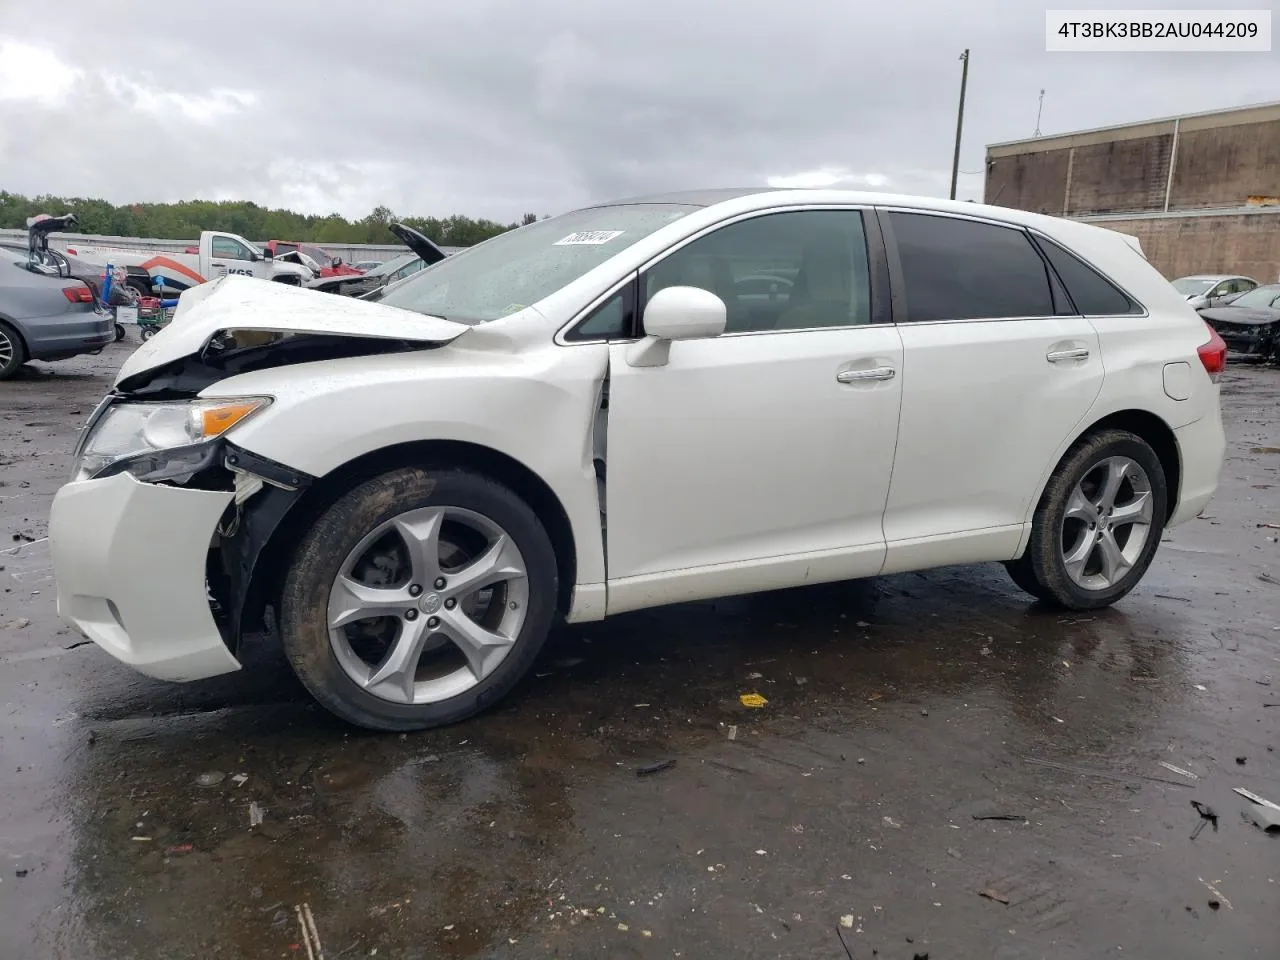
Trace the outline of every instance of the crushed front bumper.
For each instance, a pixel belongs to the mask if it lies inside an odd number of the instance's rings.
[[[58,610],[112,656],[146,675],[170,681],[189,681],[236,671],[241,667],[224,642],[212,614],[206,588],[206,560],[218,520],[234,496],[232,492],[187,489],[143,483],[124,473],[109,477],[68,483],[54,497],[48,533],[58,590]]]

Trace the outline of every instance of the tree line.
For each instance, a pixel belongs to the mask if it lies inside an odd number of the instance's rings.
[[[391,222],[402,222],[443,246],[470,246],[539,218],[534,214],[525,214],[520,223],[503,224],[491,220],[457,215],[446,217],[398,217],[388,208],[380,205],[362,219],[351,221],[335,213],[324,216],[303,214],[283,209],[269,209],[248,201],[186,201],[175,203],[145,203],[117,205],[98,199],[44,195],[30,198],[0,189],[0,228],[25,229],[27,218],[42,213],[58,216],[71,211],[79,220],[77,232],[101,235],[181,240],[195,240],[203,229],[235,233],[248,239],[263,242],[273,239],[342,244],[352,243],[395,244],[400,243],[387,228]]]

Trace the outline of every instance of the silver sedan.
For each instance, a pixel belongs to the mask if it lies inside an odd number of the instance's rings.
[[[96,353],[115,339],[115,326],[111,315],[100,310],[93,290],[82,280],[67,276],[61,271],[29,266],[26,257],[8,249],[0,248],[0,380],[9,379],[28,360],[54,361],[86,353]]]

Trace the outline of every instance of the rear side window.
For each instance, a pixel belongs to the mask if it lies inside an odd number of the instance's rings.
[[[1050,278],[1045,263],[1023,230],[944,216],[908,213],[890,213],[888,217],[896,243],[903,277],[905,316],[895,316],[895,320],[913,322],[971,319],[995,319],[1054,316],[1055,310]]]
[[[1036,241],[1064,285],[1078,312],[1085,316],[1108,316],[1139,314],[1143,311],[1134,301],[1098,272],[1061,246],[1043,237],[1037,237]]]

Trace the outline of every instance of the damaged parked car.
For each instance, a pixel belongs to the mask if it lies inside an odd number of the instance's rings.
[[[321,277],[307,284],[308,289],[354,297],[376,297],[378,291],[412,275],[427,266],[444,260],[447,254],[423,234],[400,223],[392,223],[388,228],[400,241],[410,248],[410,252],[377,265],[361,275],[348,275]]]
[[[352,723],[380,730],[412,730],[458,721],[496,703],[529,671],[555,618],[578,623],[660,605],[966,563],[1003,562],[1015,582],[1039,601],[1077,611],[1109,606],[1142,579],[1166,529],[1197,516],[1215,491],[1225,446],[1217,385],[1226,347],[1124,235],[1090,225],[974,203],[820,190],[693,192],[592,206],[498,235],[388,289],[378,304],[231,277],[184,292],[173,322],[134,353],[77,440],[72,477],[54,499],[49,529],[60,611],[112,656],[151,676],[182,682],[238,670],[246,643],[281,642],[293,669],[321,704]],[[761,276],[785,281],[760,297]]]
[[[1257,287],[1236,297],[1227,305],[1199,310],[1200,314],[1225,342],[1230,356],[1241,360],[1264,361],[1271,359],[1280,362],[1280,284],[1270,284]]]

